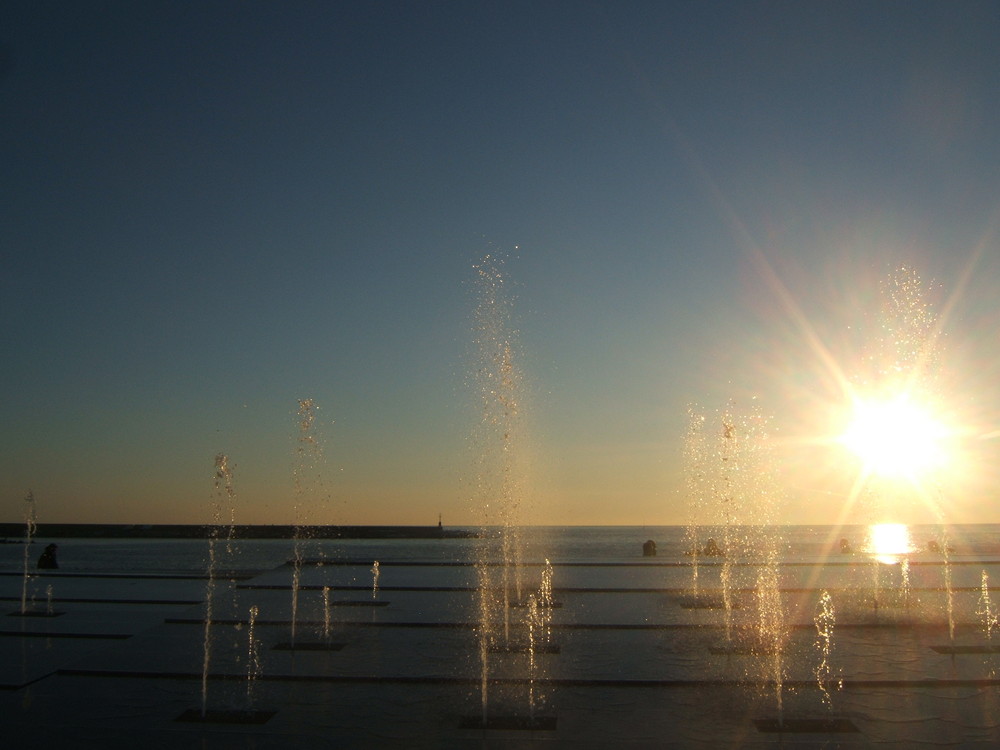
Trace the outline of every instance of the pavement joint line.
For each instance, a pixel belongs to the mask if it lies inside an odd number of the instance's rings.
[[[690,597],[694,596],[688,588],[647,588],[633,587],[629,588],[607,587],[553,587],[553,593],[590,593],[661,594],[671,596]],[[480,588],[473,586],[380,586],[378,591],[458,593],[478,592]],[[818,593],[824,591],[843,594],[856,593],[870,595],[873,590],[869,588],[839,588],[822,587],[814,588],[791,587],[778,589],[780,593],[786,594],[797,593]],[[302,584],[298,586],[298,591],[371,591],[371,585],[336,585]],[[238,590],[266,590],[291,591],[293,587],[289,584],[246,583],[235,585]],[[943,587],[910,587],[909,592],[936,593],[944,593],[948,588]],[[977,592],[981,590],[979,586],[951,587],[952,593],[965,592]],[[751,594],[756,592],[755,588],[741,587],[732,589],[732,593]],[[889,594],[898,592],[899,588],[881,587],[877,592]],[[722,589],[701,589],[700,597],[717,592],[721,594]],[[502,590],[499,586],[492,590]]]
[[[686,630],[701,631],[722,631],[726,629],[725,624],[711,623],[550,623],[548,627],[557,630],[597,630],[652,631]],[[375,628],[454,629],[477,629],[481,625],[474,621],[457,622],[425,621],[386,621],[376,622],[356,620],[338,620],[337,625]],[[949,627],[944,623],[888,623],[843,623],[837,625],[838,630],[892,630],[946,632]],[[164,624],[205,626],[204,618],[169,617],[164,619]],[[213,618],[210,625],[249,625],[249,618]],[[255,626],[282,627],[291,626],[291,620],[270,620],[254,619]],[[321,627],[326,623],[321,620],[297,620],[296,625],[303,627]],[[815,631],[815,623],[797,623],[787,626],[792,630]],[[528,628],[526,623],[511,623],[512,628]]]
[[[516,567],[499,561],[492,561],[482,564],[470,561],[424,561],[401,560],[380,562],[380,567],[472,567],[504,567],[545,568],[546,562],[525,562]],[[693,562],[652,562],[624,561],[620,562],[549,562],[552,568],[692,568]],[[783,561],[777,563],[778,567],[856,567],[872,565],[870,560],[817,560],[813,561]],[[911,560],[909,564],[911,568],[915,566],[1000,566],[1000,558],[993,560]],[[371,567],[372,560],[307,558],[297,563],[301,567],[323,567],[330,566],[351,567],[358,566]],[[740,561],[731,563],[729,567],[765,567],[768,563],[761,561]],[[698,567],[723,567],[726,563],[718,561],[705,562],[699,559]],[[296,560],[288,560],[278,567],[295,567]]]
[[[124,640],[132,637],[133,634],[127,633],[97,633],[30,631],[0,631],[0,637],[54,638],[75,639],[118,640]]]
[[[54,597],[51,601],[54,603],[77,603],[100,604],[127,604],[150,605],[167,605],[190,606],[201,604],[205,599],[189,600],[157,599],[118,599],[94,598]],[[20,597],[6,597],[0,596],[0,601],[5,601],[20,602]]]
[[[487,680],[489,685],[500,686],[533,685],[540,688],[563,688],[570,687],[593,688],[694,688],[731,687],[743,685],[775,686],[774,680],[724,679],[651,679],[517,678],[492,677]],[[245,673],[210,673],[206,678],[211,681],[242,682],[303,682],[345,684],[396,684],[481,685],[481,676],[405,675],[381,676],[372,675],[262,674],[249,679]],[[843,690],[885,688],[976,688],[1000,686],[1000,678],[978,678],[944,679],[927,678],[887,680],[867,679],[837,681],[838,686]],[[170,672],[162,671],[59,668],[53,674],[69,677],[104,677],[126,679],[152,679],[201,680],[206,676],[201,672]],[[784,680],[781,685],[788,689],[800,689],[816,687],[814,680]]]

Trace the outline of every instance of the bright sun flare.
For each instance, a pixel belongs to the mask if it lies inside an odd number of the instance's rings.
[[[946,429],[930,412],[904,395],[891,400],[881,401],[855,401],[853,418],[840,441],[862,460],[865,472],[888,478],[907,478],[913,480],[922,475],[942,467],[946,461],[944,445]]]

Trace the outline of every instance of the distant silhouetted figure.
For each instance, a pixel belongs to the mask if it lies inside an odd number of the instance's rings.
[[[714,557],[724,556],[723,550],[719,547],[714,538],[709,538],[704,548],[703,554],[707,556],[716,556]]]
[[[926,547],[928,552],[936,553],[940,553],[941,549],[940,545],[937,541],[932,539],[928,541]]]
[[[853,550],[849,541],[847,538],[842,538],[839,543],[840,549],[841,554],[852,554]]]
[[[656,547],[656,543],[652,540],[648,540],[643,543],[643,555],[647,557],[656,556],[657,552]]]
[[[58,569],[58,564],[56,555],[57,545],[51,542],[44,550],[37,561],[37,569]]]

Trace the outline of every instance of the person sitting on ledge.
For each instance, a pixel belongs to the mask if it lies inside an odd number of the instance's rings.
[[[852,554],[853,550],[849,541],[847,538],[842,538],[840,541],[840,552],[843,554]]]
[[[646,557],[656,556],[657,553],[656,548],[656,543],[652,540],[648,540],[643,543],[643,555]]]
[[[55,543],[49,543],[40,556],[37,562],[37,569],[58,569],[58,564],[56,556],[57,546]]]
[[[719,547],[714,538],[709,538],[704,548],[703,553],[706,556],[724,556],[723,550]]]

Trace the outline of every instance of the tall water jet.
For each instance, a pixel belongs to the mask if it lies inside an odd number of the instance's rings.
[[[217,552],[216,547],[221,527],[224,507],[228,507],[230,521],[226,538],[226,547],[227,555],[231,556],[235,525],[235,492],[233,486],[233,474],[226,455],[220,453],[215,456],[214,488],[212,507],[213,516],[208,535],[208,556],[206,576],[205,605],[205,616],[203,634],[203,658],[201,688],[202,705],[201,709],[202,717],[206,717],[207,707],[208,683],[211,655],[214,598],[216,585],[217,563]]]
[[[711,538],[706,544],[704,552],[722,556],[720,577],[727,643],[734,638],[734,609],[738,606],[734,592],[739,588],[747,588],[755,592],[759,617],[755,636],[758,643],[782,638],[778,569],[777,509],[780,496],[765,418],[755,398],[748,409],[739,409],[734,401],[730,401],[721,416],[721,428],[718,433],[716,474],[710,481],[722,524],[722,544],[721,548]],[[752,561],[760,571],[755,578],[750,578],[751,567],[741,563]],[[774,650],[770,644],[761,648],[769,653]],[[777,608],[774,612],[762,613]]]
[[[474,315],[476,354],[474,366],[475,387],[481,411],[474,437],[476,452],[475,504],[482,513],[482,542],[476,563],[478,591],[478,628],[482,727],[488,724],[489,680],[492,669],[491,654],[510,648],[512,604],[521,603],[522,552],[520,535],[521,513],[524,494],[522,399],[522,377],[517,361],[516,332],[511,325],[512,301],[509,279],[504,271],[502,259],[487,254],[475,267],[477,302]]]
[[[33,493],[30,489],[24,499],[24,514],[26,529],[23,558],[23,578],[20,605],[20,613],[23,615],[27,613],[27,599],[29,582],[31,577],[30,568],[30,547],[33,541],[37,526],[36,508]]]
[[[693,407],[688,408],[688,426],[684,442],[684,476],[687,499],[688,524],[685,529],[685,543],[691,558],[691,595],[696,606],[700,595],[699,562],[702,551],[700,535],[701,514],[710,498],[707,469],[708,453],[704,430],[705,416]]]
[[[378,590],[380,574],[380,566],[378,561],[376,559],[373,564],[371,571],[373,580],[372,585],[372,599],[376,601],[378,594]]]
[[[937,417],[941,351],[939,345],[941,321],[928,301],[927,287],[913,269],[901,267],[882,281],[880,289],[881,309],[864,357],[869,370],[859,375],[852,390],[854,416],[842,440],[861,459],[858,496],[869,502],[870,523],[900,522],[899,514],[912,515],[907,506],[930,509],[941,526],[944,542],[941,546],[944,591],[950,638],[954,639],[954,607],[952,579],[939,471],[945,466],[947,429]],[[878,600],[877,580],[873,580],[873,602]],[[907,603],[909,591],[903,588],[903,600]],[[908,570],[900,569],[905,585]]]
[[[295,455],[293,517],[294,515],[290,637],[291,647],[295,646],[299,594],[301,582],[301,572],[304,555],[304,535],[308,522],[307,506],[312,482],[320,483],[313,473],[318,470],[321,454],[321,449],[315,425],[317,412],[319,408],[312,399],[299,399],[297,412],[298,432]]]
[[[733,607],[732,594],[732,578],[735,550],[735,533],[734,526],[736,521],[735,506],[737,501],[734,484],[734,472],[739,470],[737,463],[738,437],[732,411],[728,410],[723,416],[719,450],[720,472],[716,490],[722,514],[723,528],[723,561],[720,577],[724,610],[726,643],[732,642]]]
[[[758,624],[757,638],[762,670],[773,688],[778,724],[784,724],[784,681],[785,677],[784,652],[788,629],[781,594],[779,568],[779,541],[778,530],[780,492],[768,429],[768,421],[755,399],[741,421],[741,428],[745,435],[741,452],[742,473],[741,490],[744,496],[743,503],[747,509],[751,533],[748,555],[755,556],[759,567],[755,589],[757,598]]]
[[[704,483],[711,488],[721,522],[722,547],[711,538],[705,545],[705,553],[722,557],[720,581],[726,642],[722,647],[709,647],[713,653],[750,656],[749,662],[745,662],[747,681],[761,689],[772,688],[777,712],[776,727],[783,727],[785,667],[784,652],[788,632],[780,584],[778,519],[780,494],[767,420],[755,398],[748,408],[738,408],[734,401],[729,402],[720,417],[715,460]],[[745,609],[735,595],[746,591],[752,592],[754,610]]]

